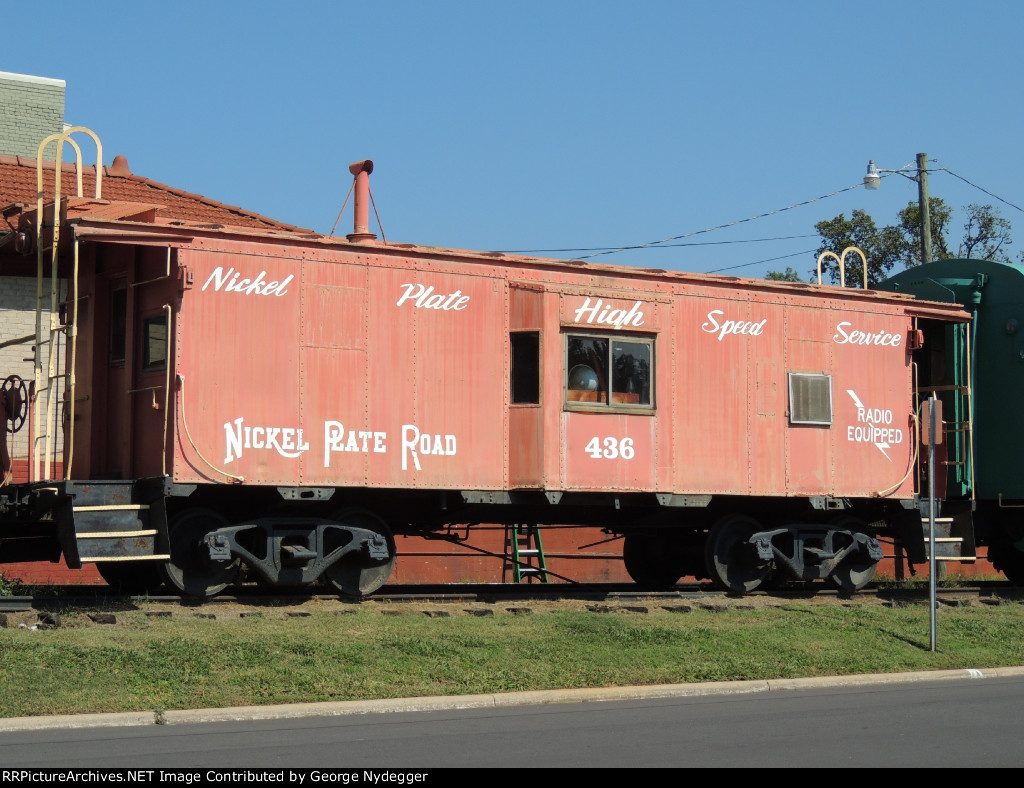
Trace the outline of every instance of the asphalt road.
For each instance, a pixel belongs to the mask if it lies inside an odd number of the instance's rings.
[[[542,768],[671,767],[908,767],[1020,767],[1024,762],[1019,733],[1020,710],[1024,704],[1024,668],[768,682],[749,682],[370,702],[169,712],[161,725],[151,715],[84,715],[73,717],[0,720],[0,763],[4,768],[309,769],[407,768],[412,769],[538,767]]]

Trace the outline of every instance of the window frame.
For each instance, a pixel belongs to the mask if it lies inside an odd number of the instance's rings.
[[[568,329],[563,331],[563,383],[562,387],[563,399],[563,410],[570,411],[640,415],[654,415],[656,411],[656,334],[643,334],[582,331]],[[649,349],[649,379],[647,385],[649,402],[633,404],[624,402],[588,402],[569,399],[569,343],[572,338],[593,339],[602,339],[608,342],[608,354],[605,362],[609,370],[613,370],[615,342],[627,342],[646,345]],[[609,380],[609,401],[614,393],[614,380]]]
[[[141,337],[139,359],[140,369],[142,373],[165,371],[169,362],[170,346],[170,329],[169,322],[165,313],[158,313],[143,318],[141,322]],[[160,325],[165,331],[164,342],[164,352],[162,358],[154,359],[150,358],[150,351],[151,347],[149,330],[151,326]]]
[[[518,407],[535,407],[541,405],[543,394],[543,370],[542,355],[543,351],[542,332],[538,330],[526,329],[524,330],[513,330],[509,332],[510,351],[509,355],[510,369],[509,392],[509,404]],[[523,380],[517,376],[522,373],[517,370],[517,357],[520,362],[524,360],[521,356],[517,356],[517,350],[516,337],[531,336],[535,339],[536,360],[534,368],[525,372],[530,384],[535,383],[536,393],[536,398],[532,400],[516,400],[517,381]]]

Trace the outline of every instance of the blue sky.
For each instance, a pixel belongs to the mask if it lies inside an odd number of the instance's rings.
[[[322,232],[330,231],[350,185],[348,163],[368,157],[377,165],[370,181],[388,240],[480,250],[562,250],[628,246],[701,231],[818,198],[860,183],[869,159],[891,170],[913,163],[918,152],[1012,204],[1024,207],[1022,168],[1024,3],[1013,0],[827,3],[796,0],[707,2],[523,0],[514,3],[396,0],[275,3],[179,0],[162,3],[61,2],[20,19],[0,45],[0,70],[67,81],[66,121],[98,132],[107,164],[120,153],[139,175]],[[918,193],[913,182],[893,176],[876,193],[857,188],[767,217],[679,241],[706,245],[634,250],[588,258],[620,264],[757,277],[789,265],[805,276],[814,265],[815,222],[860,208],[885,225]],[[953,242],[961,235],[964,204],[993,203],[1016,227],[1015,257],[1024,247],[1024,214],[943,171],[930,175],[931,192],[954,207]],[[565,250],[547,256],[580,257],[592,252]],[[351,227],[351,205],[337,233]]]

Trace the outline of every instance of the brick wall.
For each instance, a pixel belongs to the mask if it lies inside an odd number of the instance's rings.
[[[25,277],[0,277],[0,342],[35,334],[36,279]],[[0,384],[13,374],[21,377],[28,387],[34,379],[33,349],[34,339],[26,343],[0,348]],[[12,458],[29,458],[30,431],[27,419],[24,426],[18,433],[5,435]],[[40,396],[40,416],[45,419],[46,407],[45,378],[47,373],[48,358],[45,349],[42,355],[43,391]],[[58,429],[56,437],[57,454],[59,458],[62,445],[62,436]],[[63,351],[63,334],[61,334],[58,358],[63,365],[65,358]],[[58,400],[63,387],[58,380]]]
[[[499,526],[478,525],[471,529],[469,544],[490,554],[477,552],[464,546],[416,536],[397,536],[398,559],[390,582],[394,584],[487,583],[511,582],[512,574],[499,557],[504,553],[504,529]],[[542,530],[548,569],[557,575],[582,583],[624,583],[631,582],[622,562],[620,542],[602,542],[598,529],[549,527]],[[64,563],[0,564],[0,576],[32,585],[91,585],[104,583],[93,564],[87,564],[80,570],[69,570]],[[983,580],[1001,577],[988,561],[986,548],[980,548],[978,561],[974,564],[951,563],[944,568],[946,575]],[[893,579],[897,577],[896,559],[890,554],[879,565],[876,579]],[[928,565],[916,565],[917,579],[928,578]],[[903,577],[911,578],[909,569],[904,568]],[[564,582],[558,576],[551,582]]]
[[[19,155],[36,159],[39,145],[48,135],[63,131],[66,82],[62,80],[0,72],[0,154]],[[56,145],[48,145],[44,158],[53,160],[56,149]]]
[[[0,72],[0,154],[17,155],[36,158],[39,144],[48,136],[64,130],[65,80]],[[0,277],[0,342],[35,334],[36,282],[35,278]],[[34,340],[26,343],[0,349],[0,383],[11,375],[17,375],[29,383],[34,376],[32,359]],[[21,459],[29,455],[30,432],[26,421],[25,428],[13,435],[4,435],[13,456]],[[49,145],[43,157],[53,160],[57,145]],[[46,400],[43,394],[40,411],[45,415]],[[45,376],[48,361],[44,353],[42,361]]]

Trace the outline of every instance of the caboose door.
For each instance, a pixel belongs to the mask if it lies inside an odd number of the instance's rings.
[[[129,395],[131,438],[131,454],[130,471],[133,479],[167,475],[166,445],[174,412],[172,397],[173,360],[170,352],[174,309],[177,293],[177,280],[169,274],[173,270],[170,249],[148,248],[138,255],[136,271],[138,275],[134,287],[132,331],[135,338]]]
[[[544,411],[542,399],[544,371],[543,360],[556,358],[557,347],[544,349],[544,291],[531,284],[511,285],[509,289],[509,403],[506,441],[508,449],[507,465],[509,486],[515,488],[538,488],[544,486],[546,477],[544,461]],[[549,340],[557,340],[557,333],[551,332]]]
[[[161,475],[165,468],[162,449],[165,441],[164,416],[170,403],[167,398],[169,305],[165,306],[168,287],[174,287],[163,260],[168,250],[110,246],[100,258],[95,285],[96,309],[92,334],[94,347],[90,374],[90,464],[84,471],[92,479],[127,479]]]
[[[88,463],[75,458],[71,474],[96,479],[127,479],[130,466],[129,445],[131,431],[129,387],[133,339],[129,321],[131,292],[129,285],[131,272],[126,247],[104,246],[97,255],[97,274],[94,280],[93,303],[89,312],[92,340],[88,346],[92,358],[79,354],[78,389],[81,402],[77,404],[75,446],[89,447]]]

